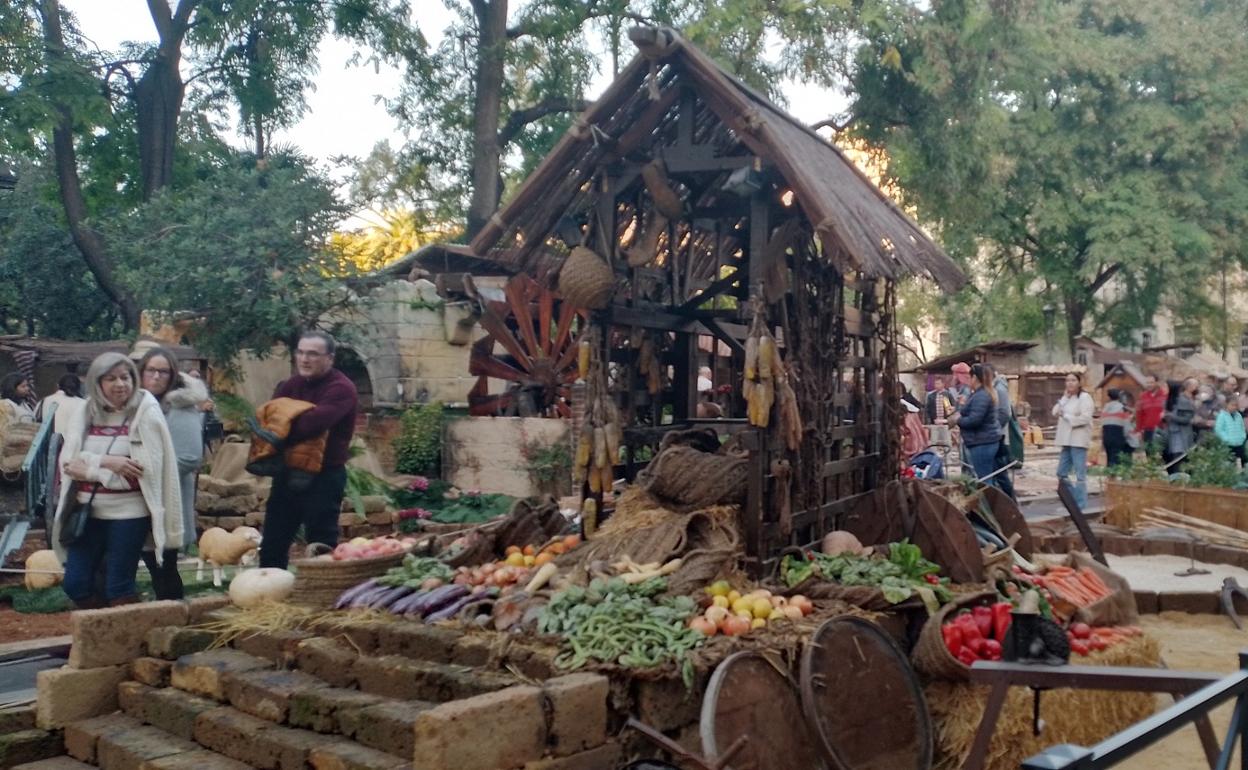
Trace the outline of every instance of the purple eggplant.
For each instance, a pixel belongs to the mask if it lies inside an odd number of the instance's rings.
[[[334,608],[339,609],[347,608],[356,597],[375,588],[379,585],[376,579],[370,579],[343,592],[335,603]]]
[[[440,609],[450,603],[470,594],[470,590],[466,586],[452,584],[439,587],[430,591],[423,596],[421,601],[417,602],[409,608],[405,614],[423,616]]]
[[[368,606],[373,609],[386,609],[404,597],[412,593],[415,589],[403,586],[399,586],[391,589],[385,594],[371,602]]]
[[[387,594],[393,590],[390,586],[378,586],[364,593],[357,595],[348,606],[352,609],[360,609],[369,607],[371,603]]]
[[[457,613],[470,604],[482,602],[483,597],[469,593],[425,615],[424,620],[428,623],[451,619],[457,615]]]
[[[401,598],[392,604],[387,608],[390,612],[399,615],[405,614],[411,606],[422,599],[427,592],[418,590]]]

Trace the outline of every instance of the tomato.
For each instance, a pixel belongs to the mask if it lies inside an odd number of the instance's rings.
[[[1087,641],[1079,639],[1075,639],[1070,642],[1071,652],[1083,656],[1089,655],[1089,646]]]
[[[965,645],[978,657],[983,657],[986,641],[982,638],[977,637],[970,640]]]
[[[1002,656],[1002,645],[996,640],[990,639],[984,641],[984,655],[990,660],[1000,660]]]
[[[1087,643],[1090,649],[1094,651],[1100,651],[1106,649],[1108,645],[1102,637],[1093,634],[1088,638]]]
[[[965,665],[970,666],[978,659],[974,652],[973,652],[968,648],[964,647],[958,655],[958,660]]]
[[[1091,627],[1085,623],[1080,622],[1072,623],[1069,629],[1070,634],[1076,639],[1085,640],[1090,638],[1092,634]]]

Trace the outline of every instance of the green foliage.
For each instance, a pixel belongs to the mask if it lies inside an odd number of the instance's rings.
[[[1119,480],[1128,481],[1152,481],[1165,480],[1169,477],[1161,458],[1159,446],[1149,447],[1147,452],[1124,456],[1118,465],[1106,468],[1105,472],[1108,477]]]
[[[526,470],[538,485],[544,488],[562,482],[569,478],[572,467],[572,458],[570,449],[565,442],[547,446],[533,441],[521,450],[526,461]]]
[[[934,4],[929,14],[900,13],[894,23],[866,29],[854,76],[856,132],[890,153],[890,170],[923,220],[933,223],[945,246],[969,265],[978,285],[955,303],[972,318],[977,340],[995,336],[1014,322],[1016,305],[1057,304],[1068,341],[1080,334],[1108,334],[1124,342],[1164,305],[1188,314],[1200,308],[1206,278],[1223,254],[1241,255],[1243,207],[1248,176],[1244,172],[1245,125],[1235,117],[1248,111],[1248,41],[1242,34],[1243,6],[1167,0],[1041,0],[1031,3],[968,2]]]
[[[1244,480],[1244,474],[1238,469],[1235,457],[1227,446],[1213,436],[1205,435],[1197,445],[1191,449],[1182,465],[1183,472],[1187,477],[1186,484],[1192,486],[1233,488]]]
[[[440,474],[443,425],[443,405],[437,402],[423,405],[412,405],[402,414],[400,434],[395,440],[394,445],[396,456],[396,472],[408,474]]]
[[[388,496],[393,488],[388,482],[365,470],[357,467],[348,466],[346,470],[347,476],[345,494],[352,503],[354,509],[358,516],[363,517],[366,513],[365,496]]]
[[[231,429],[238,431],[246,435],[250,435],[249,418],[255,417],[255,407],[246,399],[233,393],[222,392],[213,394],[214,409],[221,421]]]
[[[326,245],[337,220],[346,214],[326,174],[295,153],[282,153],[259,162],[244,156],[180,190],[165,190],[124,218],[109,221],[105,229],[115,253],[122,257],[123,276],[150,309],[177,313],[193,312],[200,320],[193,341],[198,349],[225,363],[243,349],[266,356],[275,342],[284,341],[291,345],[299,330],[313,326],[322,315],[345,304],[350,296],[341,276],[353,274],[352,265],[339,261]]]

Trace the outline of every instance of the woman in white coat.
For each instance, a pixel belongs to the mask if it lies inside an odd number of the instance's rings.
[[[1091,442],[1094,405],[1090,394],[1083,390],[1081,375],[1071,372],[1065,378],[1065,393],[1051,411],[1058,419],[1056,442],[1060,449],[1057,476],[1060,482],[1074,472],[1076,481],[1073,490],[1080,509],[1086,508],[1087,500],[1086,474],[1088,449]]]
[[[65,568],[64,590],[80,609],[137,602],[136,574],[141,552],[150,538],[159,560],[165,549],[181,547],[183,539],[182,512],[176,456],[164,415],[155,397],[140,388],[136,364],[120,353],[105,353],[95,359],[86,376],[87,399],[71,413],[60,458],[61,486],[53,527],[53,545]],[[81,535],[74,539],[64,526],[72,511],[85,505],[91,509]],[[96,575],[103,567],[103,590],[97,587]]]

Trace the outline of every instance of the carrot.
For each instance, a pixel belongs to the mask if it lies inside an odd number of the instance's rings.
[[[1075,579],[1093,595],[1099,599],[1110,595],[1103,583],[1099,583],[1091,578],[1092,573],[1089,570],[1076,573]]]
[[[1065,578],[1055,578],[1050,581],[1050,587],[1055,589],[1065,598],[1080,606],[1084,606],[1090,602],[1089,598],[1084,591],[1075,584],[1073,580]]]
[[[1055,576],[1060,576],[1073,574],[1075,571],[1072,567],[1058,565],[1051,567],[1047,570],[1047,574]]]
[[[1089,580],[1101,589],[1107,595],[1113,594],[1113,592],[1098,574],[1093,570],[1086,570],[1085,572]]]

